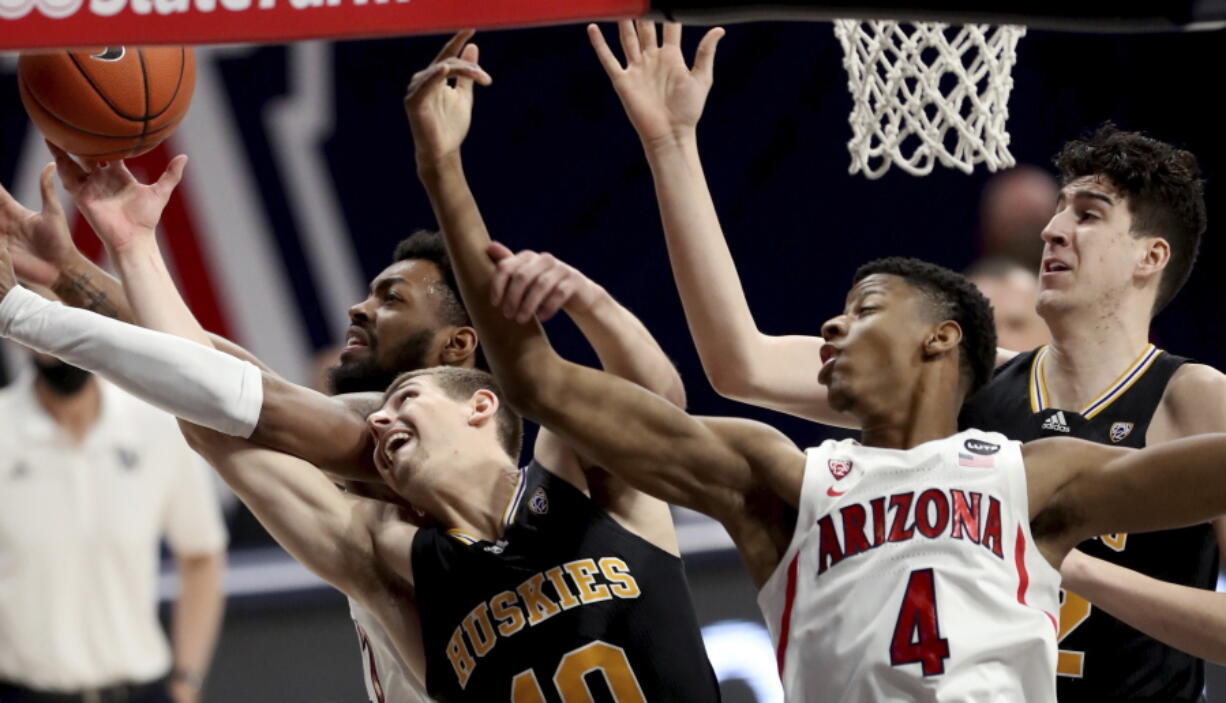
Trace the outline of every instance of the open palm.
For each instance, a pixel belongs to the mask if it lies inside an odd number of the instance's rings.
[[[176,156],[158,180],[150,185],[141,184],[121,161],[86,169],[61,150],[53,148],[61,179],[83,215],[111,251],[122,249],[135,241],[152,237],[168,200],[181,179],[188,157],[182,155]]]
[[[715,48],[725,30],[717,27],[708,31],[701,41],[695,55],[693,69],[687,66],[680,47],[681,24],[666,22],[663,26],[663,43],[658,42],[654,22],[623,20],[618,23],[620,42],[627,62],[623,68],[596,25],[588,25],[589,38],[625,109],[640,137],[646,142],[673,136],[680,130],[692,130],[700,118],[712,83]]]

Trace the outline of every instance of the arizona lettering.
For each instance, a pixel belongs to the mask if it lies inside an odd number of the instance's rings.
[[[966,540],[982,546],[1003,560],[1001,502],[994,496],[954,489],[948,491],[932,488],[919,493],[910,492],[872,499],[866,504],[855,503],[820,518],[817,522],[819,533],[819,574],[845,559],[885,544],[909,541],[917,536],[932,539],[945,537]]]
[[[642,594],[624,559],[606,556],[598,560],[590,558],[573,561],[533,575],[513,590],[504,591],[476,605],[456,628],[447,645],[447,655],[461,688],[465,688],[480,658],[489,654],[501,638],[511,637],[525,628],[538,625],[564,610],[613,599],[635,599]]]

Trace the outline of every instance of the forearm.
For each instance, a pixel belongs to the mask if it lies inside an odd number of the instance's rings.
[[[249,436],[257,423],[264,396],[261,374],[255,366],[192,342],[53,303],[19,287],[8,292],[0,302],[0,335],[88,370],[94,371],[131,393],[183,419],[232,435]]]
[[[677,406],[684,408],[686,404],[684,386],[675,367],[642,322],[601,287],[593,303],[578,310],[566,310],[595,351],[604,370],[627,379],[666,398]]]
[[[149,237],[135,242],[121,250],[111,252],[137,322],[141,326],[185,338],[210,347],[212,342],[183,300],[166,266],[155,239]]]
[[[225,596],[224,587],[225,557],[223,553],[202,556],[184,557],[177,560],[180,582],[180,592],[175,604],[172,623],[172,641],[175,671],[183,674],[187,680],[204,681],[214,651],[224,612]]]
[[[1198,657],[1219,663],[1226,663],[1226,594],[1162,581],[1114,564],[1082,554],[1070,555],[1062,571],[1064,586],[1089,600],[1094,606],[1142,632],[1170,646]]]
[[[59,275],[52,287],[53,292],[67,305],[83,309],[136,325],[135,318],[128,301],[122,283],[78,252],[71,262],[61,266]]]
[[[651,168],[671,265],[691,334],[708,377],[717,386],[735,386],[756,360],[755,346],[760,334],[751,313],[731,254],[721,228],[703,171],[694,134],[690,131],[671,140],[645,145],[648,161]]]
[[[481,343],[492,370],[505,391],[514,396],[516,391],[531,392],[530,374],[549,356],[556,357],[537,321],[521,324],[505,317],[491,302],[491,284],[497,269],[486,253],[491,241],[478,207],[466,180],[458,153],[438,160],[418,159],[418,174],[426,190],[446,244],[464,302],[481,336]]]

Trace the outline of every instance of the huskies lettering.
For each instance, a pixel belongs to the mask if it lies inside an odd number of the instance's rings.
[[[881,497],[870,500],[867,508],[861,504],[848,505],[839,510],[840,532],[831,513],[818,519],[818,575],[845,559],[872,550],[887,542],[893,543],[911,541],[917,534],[928,539],[948,538],[968,541],[986,549],[998,558],[1003,559],[1001,502],[994,496],[979,493],[953,489],[948,491],[932,488],[921,492],[917,499],[914,492],[895,494],[887,498]],[[872,541],[868,539],[867,520],[872,517]],[[886,526],[887,516],[891,511],[889,531]],[[986,502],[986,515],[982,511]]]
[[[504,591],[478,604],[466,615],[455,629],[446,646],[446,654],[461,687],[465,688],[480,659],[490,653],[503,638],[511,637],[524,628],[538,625],[565,610],[615,598],[634,599],[641,595],[640,589],[627,564],[620,558],[606,557],[598,560],[589,558],[572,562],[532,575],[512,591]]]

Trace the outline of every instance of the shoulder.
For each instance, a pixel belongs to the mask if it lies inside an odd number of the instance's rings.
[[[1226,375],[1211,366],[1195,363],[1185,363],[1173,374],[1163,394],[1160,411],[1174,436],[1187,436],[1200,433],[1226,431]]]

